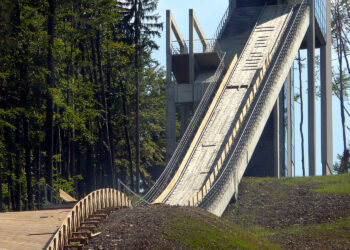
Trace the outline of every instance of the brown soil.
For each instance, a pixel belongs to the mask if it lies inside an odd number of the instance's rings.
[[[185,246],[178,242],[159,237],[167,226],[169,218],[172,213],[172,208],[167,206],[151,206],[147,207],[139,207],[135,208],[118,210],[114,212],[97,228],[97,232],[101,232],[101,234],[93,238],[85,248],[86,249],[153,249],[156,245],[158,249],[184,249]]]
[[[269,249],[277,247],[270,243],[234,225],[226,220],[221,219],[197,207],[180,207],[176,206],[172,207],[155,205],[155,206],[131,208],[132,209],[121,209],[114,212],[97,228],[99,235],[91,239],[85,249],[189,249],[193,248],[198,249],[237,249],[246,248],[251,245],[258,249]]]

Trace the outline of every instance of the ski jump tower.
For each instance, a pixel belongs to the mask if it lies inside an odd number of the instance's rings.
[[[274,0],[231,0],[213,40],[207,40],[193,11],[189,11],[189,42],[183,39],[169,10],[167,13],[166,31],[167,65],[166,108],[167,120],[166,131],[168,164],[156,182],[143,198],[148,202],[175,205],[199,206],[219,216],[223,213],[232,198],[238,196],[238,185],[244,175],[273,176],[293,176],[294,140],[293,75],[291,71],[294,60],[300,48],[308,50],[308,115],[309,175],[315,175],[316,156],[315,109],[315,49],[319,47],[321,58],[321,138],[323,175],[331,172],[332,160],[331,77],[330,10],[330,2],[323,0],[279,1]],[[181,124],[181,139],[176,146],[176,116],[178,112]],[[176,43],[172,44],[171,33],[175,33]],[[194,39],[194,31],[199,35],[198,44]]]
[[[321,142],[321,151],[322,173],[325,175],[330,173],[333,165],[332,152],[332,104],[331,81],[331,38],[330,15],[330,0],[306,0],[302,1],[284,0],[230,0],[228,8],[213,39],[207,39],[192,9],[189,12],[189,40],[184,40],[169,10],[167,11],[166,32],[167,83],[166,90],[166,156],[168,162],[176,150],[176,139],[183,136],[189,123],[211,82],[216,81],[218,72],[229,70],[231,64],[235,57],[242,59],[249,42],[255,42],[255,49],[268,47],[268,42],[278,25],[282,27],[286,26],[294,16],[290,13],[291,7],[302,3],[308,6],[307,32],[295,34],[301,37],[300,49],[307,49],[308,89],[308,113],[307,120],[308,126],[309,164],[309,176],[316,174],[316,155],[315,94],[315,49],[320,49],[321,109],[321,138],[317,138],[317,143]],[[294,86],[293,67],[288,66],[289,72],[276,100],[254,150],[249,157],[249,162],[245,171],[245,175],[258,176],[293,176],[295,172],[294,147]],[[242,80],[247,72],[256,71],[262,67],[259,57],[260,50],[252,51],[242,66]],[[180,135],[176,135],[176,120],[180,121]],[[210,147],[216,143],[214,138],[202,146]],[[269,26],[258,28],[259,22],[269,22]],[[245,83],[236,88],[248,88],[250,84]],[[275,39],[284,32],[284,27],[280,30]],[[252,37],[254,32],[260,34],[256,38]],[[193,39],[196,31],[199,40]],[[172,41],[172,34],[175,34],[176,41]]]

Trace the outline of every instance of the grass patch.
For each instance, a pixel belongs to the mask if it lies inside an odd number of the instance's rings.
[[[250,225],[244,228],[253,234],[259,237],[265,237],[269,236],[282,234],[283,235],[290,234],[288,235],[302,236],[306,236],[314,238],[320,237],[325,238],[329,237],[332,238],[338,237],[339,238],[346,238],[350,239],[350,216],[344,219],[340,219],[333,222],[327,223],[318,224],[310,225],[295,225],[282,229],[269,229],[262,227],[258,225]]]
[[[315,188],[311,189],[314,192],[324,193],[331,194],[350,194],[350,173],[345,174],[327,176],[305,177],[288,178],[282,179],[283,183],[287,185],[297,185],[302,183],[315,185]]]
[[[166,238],[182,242],[189,247],[195,249],[281,249],[276,245],[272,244],[244,230],[239,227],[232,224],[227,221],[208,214],[207,216],[190,216],[183,213],[181,214],[176,214],[170,221],[168,229],[166,231]]]
[[[303,235],[318,236],[326,236],[330,234],[335,235],[339,237],[350,238],[350,217],[348,217],[344,219],[340,219],[330,223],[326,223],[313,225],[303,226],[297,226],[287,229],[289,232]]]
[[[274,181],[275,181],[278,179],[274,177],[246,177],[246,182],[252,184],[257,184],[265,182]]]

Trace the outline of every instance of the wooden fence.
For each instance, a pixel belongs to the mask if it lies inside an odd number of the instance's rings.
[[[56,233],[49,243],[46,249],[51,250],[59,250],[64,249],[64,246],[69,244],[69,237],[70,239],[75,231],[80,227],[81,223],[88,219],[92,215],[97,211],[100,210],[119,207],[131,207],[132,205],[131,200],[123,193],[117,190],[108,188],[94,191],[78,202],[72,209],[69,213]]]

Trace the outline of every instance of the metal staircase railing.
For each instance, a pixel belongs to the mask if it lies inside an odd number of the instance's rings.
[[[139,195],[136,193],[128,186],[118,178],[117,183],[117,189],[121,192],[127,195],[131,201],[133,206],[135,207],[139,206],[151,204],[149,202],[144,199]]]
[[[258,118],[259,109],[261,109],[267,97],[267,94],[273,78],[276,76],[286,57],[288,49],[294,36],[298,29],[301,20],[307,7],[305,0],[303,0],[298,9],[294,18],[291,23],[287,32],[278,49],[270,63],[271,67],[267,72],[261,85],[256,98],[252,104],[251,108],[244,119],[242,127],[236,142],[234,142],[235,146],[228,152],[229,158],[224,162],[219,172],[215,176],[215,180],[211,179],[211,184],[205,195],[203,195],[197,199],[197,204],[190,200],[190,205],[197,205],[204,208],[210,205],[212,200],[221,193],[221,191],[228,179],[234,177],[238,178],[232,175],[237,174],[237,170],[232,167],[234,162],[239,155],[243,153],[243,148],[241,144],[246,138],[247,131],[253,129],[253,120]]]
[[[221,38],[222,33],[225,28],[230,17],[230,15],[232,12],[230,10],[230,3],[224,14],[217,28],[215,33],[214,34],[214,38],[215,42],[216,40]]]

